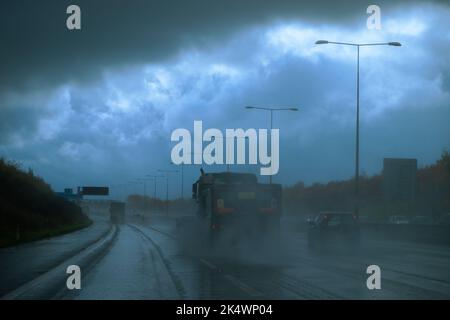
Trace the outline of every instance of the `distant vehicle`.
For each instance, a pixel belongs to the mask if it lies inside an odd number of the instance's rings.
[[[308,230],[308,247],[313,248],[319,246],[337,244],[357,245],[360,241],[360,228],[357,216],[349,212],[322,212],[309,222],[310,226]]]
[[[125,202],[113,201],[110,204],[110,210],[109,208],[110,214],[110,219],[112,223],[117,224],[123,224],[125,221]]]
[[[372,224],[384,222],[381,220],[383,219],[382,216],[373,214],[370,215],[366,214],[359,214],[358,217],[358,222],[361,224]]]
[[[430,216],[425,216],[421,215],[423,216],[416,216],[412,218],[410,222],[411,224],[424,225],[430,225],[435,223],[432,217]]]
[[[358,219],[359,223],[369,223],[374,222],[373,219],[374,221],[373,217],[372,217],[368,215],[362,215],[360,214]]]
[[[216,173],[206,173],[202,172],[200,178],[193,184],[192,195],[197,204],[197,217],[185,217],[177,221],[177,227],[182,239],[203,238],[203,243],[213,248],[220,246],[231,247],[256,243],[259,248],[264,248],[265,240],[270,239],[277,240],[279,236],[280,219],[282,210],[281,201],[281,184],[265,184],[259,183],[255,174],[226,172]]]
[[[450,213],[446,214],[445,214],[440,217],[439,222],[440,225],[450,226]]]
[[[409,221],[405,216],[399,215],[392,215],[394,216],[390,216],[388,222],[390,224],[408,224],[409,222]]]

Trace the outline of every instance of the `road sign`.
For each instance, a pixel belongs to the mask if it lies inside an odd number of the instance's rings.
[[[83,186],[81,189],[81,194],[84,195],[91,195],[104,196],[109,195],[109,187],[101,187],[87,186]]]

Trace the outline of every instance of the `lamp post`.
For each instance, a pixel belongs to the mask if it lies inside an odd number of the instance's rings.
[[[121,189],[121,198],[124,200],[122,201],[126,201],[126,189],[127,185],[126,183],[122,183],[121,185],[120,183]]]
[[[154,198],[156,201],[156,192],[157,178],[162,178],[165,176],[159,175],[154,175],[148,174],[145,176],[151,178],[148,180],[153,180],[154,182]]]
[[[298,111],[298,108],[288,107],[275,108],[267,107],[261,107],[249,106],[245,106],[246,109],[254,109],[268,111],[270,112],[270,130],[274,129],[273,128],[273,112],[278,111]],[[269,183],[272,184],[272,175],[270,175],[269,178]]]
[[[129,181],[128,184],[131,188],[129,196],[133,194],[133,193],[135,194],[137,193],[137,189],[136,186],[137,182],[135,181]]]
[[[147,174],[146,177],[148,177],[148,180],[151,181],[153,180],[154,184],[154,198],[155,208],[156,206],[156,198],[157,182],[157,178],[162,178],[165,176],[159,175],[155,175]]]
[[[184,182],[184,163],[181,163],[181,200],[184,200],[184,190],[183,186]]]
[[[139,178],[137,179],[138,183],[142,183],[143,185],[143,196],[145,199],[146,195],[146,182],[150,179],[141,178]]]
[[[181,199],[184,200],[184,167],[185,163],[183,162],[180,163],[181,167]],[[192,155],[198,154],[202,155],[202,153],[191,152],[187,152],[187,154]],[[170,163],[174,165],[178,165],[171,161]]]
[[[147,191],[147,182],[150,181],[155,180],[152,178],[139,178],[141,179],[137,179],[142,182],[144,186],[143,201],[143,207],[144,211],[147,211],[147,199],[146,201],[147,194],[146,189]]]
[[[183,186],[184,182],[184,162],[181,162],[180,167],[181,165],[181,199],[184,200],[184,190]],[[170,163],[174,165],[177,165],[171,161]]]
[[[169,174],[172,173],[178,172],[178,170],[167,170],[159,169],[158,172],[165,173],[166,175],[166,214],[168,214],[168,203],[169,185]]]
[[[314,44],[331,44],[352,46],[357,47],[357,75],[356,79],[357,83],[357,89],[356,96],[357,94],[356,111],[356,132],[355,155],[355,214],[358,215],[359,213],[359,95],[360,97],[359,88],[359,65],[360,47],[365,46],[394,46],[398,47],[402,44],[398,42],[374,43],[358,43],[336,42],[324,40],[319,40]]]

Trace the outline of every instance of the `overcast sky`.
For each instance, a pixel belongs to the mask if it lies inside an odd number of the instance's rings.
[[[273,180],[288,185],[303,181],[308,184],[352,177],[354,170],[356,80],[356,48],[314,44],[317,39],[352,42],[376,42],[399,41],[403,46],[361,47],[361,129],[361,172],[371,175],[381,171],[383,157],[417,158],[420,166],[434,163],[445,149],[450,150],[450,7],[446,2],[379,1],[374,3],[343,1],[216,1],[103,1],[3,1],[0,5],[0,156],[21,162],[24,168],[30,167],[56,190],[81,185],[113,185],[130,181],[161,169],[177,169],[170,164],[171,132],[177,128],[193,129],[193,120],[202,120],[204,128],[268,128],[269,113],[244,109],[244,105],[299,107],[299,112],[275,113],[274,127],[280,129],[280,170]],[[78,4],[81,9],[81,30],[69,31],[66,27],[66,9],[69,4]],[[381,9],[381,30],[369,30],[366,26],[368,4],[378,4]],[[189,195],[190,185],[198,174],[199,166],[185,166],[185,195]],[[173,175],[171,197],[180,194],[179,175]],[[259,166],[241,168],[234,166],[235,170],[259,172]],[[207,170],[226,170],[225,166],[203,167]]]

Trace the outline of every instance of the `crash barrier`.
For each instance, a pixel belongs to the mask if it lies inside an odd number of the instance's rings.
[[[368,223],[360,223],[361,231],[368,237],[381,238],[385,240],[402,241],[409,241],[414,242],[435,244],[450,245],[450,226],[440,225],[427,225],[405,224]]]
[[[396,241],[407,241],[411,242],[435,244],[450,245],[450,226],[446,225],[432,224],[428,225],[412,224],[397,224],[381,223],[365,222],[360,224],[361,232],[368,238]],[[310,227],[306,220],[295,217],[286,216],[284,219],[284,230],[294,232],[306,233]]]

